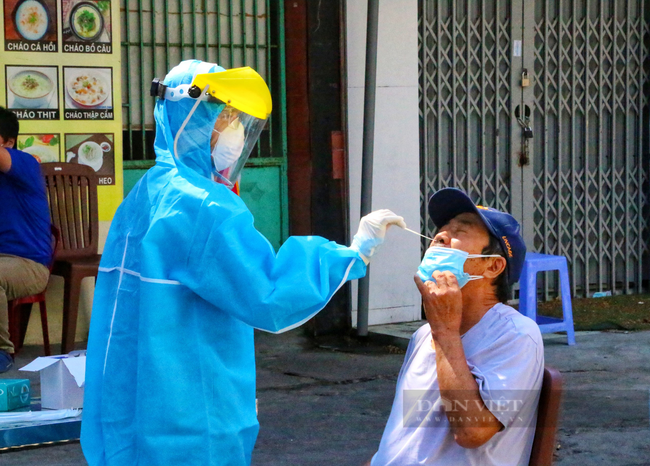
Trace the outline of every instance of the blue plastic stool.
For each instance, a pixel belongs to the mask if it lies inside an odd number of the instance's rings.
[[[566,258],[562,256],[550,255],[535,253],[527,253],[520,278],[519,311],[538,323],[541,333],[549,333],[563,331],[567,332],[568,345],[575,345],[575,339],[568,270]],[[563,319],[537,315],[537,272],[558,270],[560,277]]]

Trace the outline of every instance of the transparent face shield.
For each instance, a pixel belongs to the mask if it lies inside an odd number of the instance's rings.
[[[199,144],[200,157],[211,157],[212,179],[233,189],[238,180],[245,164],[259,138],[271,111],[271,97],[268,88],[262,78],[252,68],[244,67],[220,72],[196,75],[192,83],[169,88],[154,80],[150,93],[169,101],[177,101],[183,99],[192,99],[196,100],[175,136],[173,151],[175,157],[182,159],[188,148],[194,149]]]
[[[224,184],[231,188],[237,182],[246,163],[267,121],[262,120],[230,106],[226,106],[219,115],[212,129],[210,144],[213,169],[213,180]]]

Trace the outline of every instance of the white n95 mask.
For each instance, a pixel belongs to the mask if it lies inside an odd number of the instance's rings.
[[[233,166],[237,161],[241,155],[244,147],[245,137],[244,125],[240,121],[238,117],[220,132],[215,129],[213,130],[220,135],[212,151],[212,160],[218,173]]]

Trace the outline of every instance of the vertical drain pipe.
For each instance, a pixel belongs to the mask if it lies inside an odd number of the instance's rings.
[[[379,0],[368,0],[366,54],[365,79],[364,108],[363,135],[361,194],[361,204],[360,213],[362,217],[372,211],[372,188],[373,166],[375,108],[377,54],[378,19],[379,13]],[[358,281],[358,289],[357,335],[365,338],[368,334],[369,288],[369,277],[370,269],[368,268],[366,276]]]

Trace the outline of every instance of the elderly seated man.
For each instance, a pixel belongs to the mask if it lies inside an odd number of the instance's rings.
[[[432,195],[428,206],[429,214],[439,231],[432,242],[415,277],[416,284],[421,294],[428,323],[415,332],[411,339],[398,379],[394,404],[377,452],[372,459],[371,466],[444,465],[527,465],[531,453],[544,367],[543,341],[537,324],[506,304],[512,286],[519,279],[526,251],[518,223],[511,215],[494,209],[477,206],[460,189],[446,188]]]

